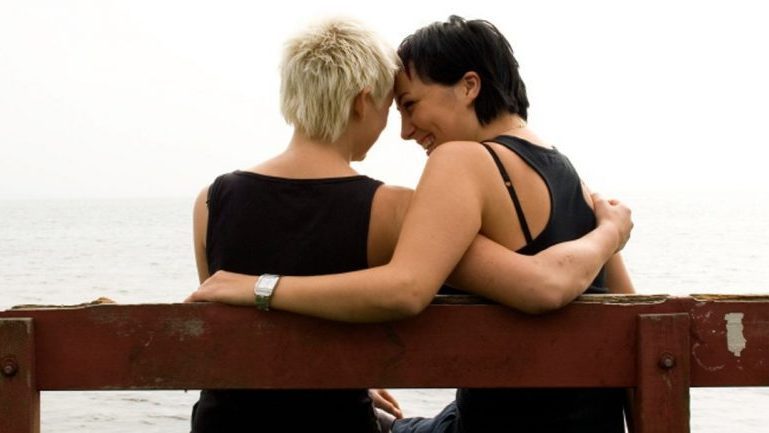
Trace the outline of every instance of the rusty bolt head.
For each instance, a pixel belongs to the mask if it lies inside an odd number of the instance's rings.
[[[660,368],[665,369],[672,369],[675,365],[676,364],[674,356],[668,353],[666,353],[661,356],[659,363]]]
[[[14,359],[10,358],[5,358],[2,363],[2,372],[3,376],[8,377],[13,377],[18,371],[18,365]]]

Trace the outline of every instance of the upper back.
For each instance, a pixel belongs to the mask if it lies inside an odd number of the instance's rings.
[[[370,215],[373,197],[381,182],[362,176],[316,179],[289,179],[262,175],[250,172],[237,171],[218,177],[210,187],[208,195],[208,222],[206,234],[206,254],[210,274],[220,269],[251,274],[274,273],[286,275],[308,275],[344,272],[367,267],[367,244]]]
[[[507,171],[512,181],[514,192],[520,199],[520,213],[511,202],[511,195],[498,174],[497,201],[502,212],[497,212],[496,226],[513,227],[518,244],[514,247],[522,254],[532,255],[558,243],[573,240],[583,236],[595,228],[596,220],[592,210],[586,201],[580,178],[567,157],[554,148],[546,148],[512,136],[498,136],[493,141],[499,145],[493,147],[504,164],[502,169]],[[599,275],[593,286],[603,286],[603,275]],[[531,237],[527,240],[524,233],[528,227]],[[498,193],[504,189],[504,193]]]
[[[586,202],[579,176],[567,157],[554,148],[551,149],[535,145],[513,136],[499,136],[493,140],[501,144],[522,159],[542,180],[547,188],[549,199],[550,211],[542,230],[537,233],[531,233],[533,240],[518,251],[525,254],[534,254],[560,242],[576,239],[591,231],[595,226],[595,218],[592,210]],[[519,185],[515,187],[525,189],[526,185]],[[527,214],[525,208],[522,213]]]

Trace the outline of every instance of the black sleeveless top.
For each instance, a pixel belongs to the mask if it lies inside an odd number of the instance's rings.
[[[457,394],[457,431],[468,433],[548,432],[570,433],[624,433],[623,414],[624,390],[605,388],[573,388],[537,389],[519,388],[515,389],[458,389]],[[531,236],[513,186],[506,171],[491,147],[485,145],[498,167],[516,208],[521,226],[527,239],[527,245],[518,251],[524,254],[534,254],[557,243],[577,239],[595,228],[596,221],[592,211],[584,199],[580,180],[577,173],[566,157],[555,149],[547,149],[513,136],[499,136],[493,140],[517,154],[540,175],[547,185],[551,199],[550,217],[543,231],[535,239]],[[603,272],[594,282],[588,292],[605,293]]]
[[[313,275],[345,272],[367,268],[367,245],[371,207],[374,193],[382,183],[364,176],[318,179],[286,179],[239,171],[217,177],[209,189],[208,204],[209,215],[206,248],[209,270],[212,274],[220,269],[247,274]],[[373,433],[379,431],[367,389],[347,390],[203,390],[192,412],[192,433],[263,433],[302,431],[360,433]],[[308,358],[307,367],[312,369],[312,359]]]
[[[513,201],[527,244],[516,252],[523,254],[533,255],[558,243],[580,238],[591,231],[596,227],[596,219],[592,210],[585,201],[579,176],[567,157],[554,148],[550,149],[535,145],[518,137],[510,136],[498,136],[493,141],[516,153],[520,157],[543,179],[549,191],[551,209],[549,218],[542,232],[534,239],[531,234],[515,190],[505,169],[495,152],[487,145],[482,143],[491,154],[498,168]],[[604,271],[602,270],[585,293],[606,293]]]

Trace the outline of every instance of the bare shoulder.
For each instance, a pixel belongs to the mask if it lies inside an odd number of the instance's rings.
[[[377,189],[372,206],[372,218],[383,217],[387,222],[387,224],[394,224],[399,228],[411,202],[414,192],[412,189],[398,186],[386,185],[382,185]]]
[[[210,186],[206,186],[199,192],[195,200],[194,205],[194,212],[196,216],[202,214],[206,214],[206,216],[208,212],[208,208],[207,204]]]
[[[193,212],[193,241],[197,268],[199,279],[201,283],[209,276],[208,268],[208,264],[206,256],[206,245],[207,229],[209,216],[207,204],[209,186],[205,186],[199,193],[195,201]]]
[[[198,262],[198,268],[201,269],[202,262],[204,263],[207,228],[209,215],[207,204],[208,193],[209,187],[207,186],[201,190],[195,201],[193,211],[193,233],[196,255]]]
[[[369,266],[376,266],[388,263],[391,258],[407,211],[414,191],[408,188],[386,185],[382,185],[376,191],[372,204],[369,229],[368,248],[368,258]]]
[[[489,165],[492,161],[488,152],[481,143],[470,141],[454,141],[444,143],[439,146],[431,153],[429,158],[425,167],[425,172],[439,170],[437,171],[452,170],[448,173],[469,172],[475,172],[475,174],[487,172]]]
[[[462,156],[483,155],[486,151],[479,142],[471,141],[450,141],[440,145],[431,153],[430,158],[438,156],[441,158],[445,158],[451,156],[464,155]]]
[[[201,189],[196,198],[196,204],[202,201],[204,203],[207,201],[210,185],[207,185]]]
[[[193,228],[195,235],[200,241],[202,243],[204,243],[205,235],[207,228],[209,214],[207,202],[209,187],[207,186],[201,190],[196,199],[193,208]]]
[[[380,204],[390,207],[395,206],[408,205],[413,195],[414,191],[409,188],[399,186],[387,185],[386,184],[379,187],[377,190],[374,200]]]

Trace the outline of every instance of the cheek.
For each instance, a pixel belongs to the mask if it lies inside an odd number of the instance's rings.
[[[446,134],[451,129],[453,121],[450,116],[451,113],[438,109],[434,109],[423,112],[419,119],[420,125],[423,125],[423,129],[425,129],[437,136]]]
[[[408,120],[417,128],[426,130],[431,128],[432,121],[432,116],[430,110],[417,109],[408,114]]]

